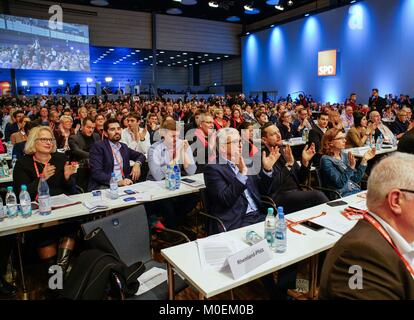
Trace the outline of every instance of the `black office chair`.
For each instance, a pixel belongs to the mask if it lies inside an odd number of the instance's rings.
[[[134,206],[112,215],[83,224],[82,229],[85,235],[99,227],[103,230],[117,252],[121,260],[128,266],[138,261],[142,261],[145,265],[145,269],[149,270],[154,267],[166,269],[166,265],[155,261],[151,256],[150,243],[150,237],[146,211],[143,205]],[[141,295],[130,297],[131,300],[164,300],[168,299],[168,283],[164,282],[151,290]],[[187,285],[177,274],[175,277],[175,292],[177,293],[184,289]],[[120,281],[116,277],[112,280],[120,286]]]

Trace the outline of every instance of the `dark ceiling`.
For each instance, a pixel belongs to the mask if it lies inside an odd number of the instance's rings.
[[[64,0],[60,3],[65,3],[85,5],[96,7],[93,3],[97,4],[102,7],[136,11],[153,12],[161,14],[168,14],[168,9],[178,9],[182,12],[180,16],[222,21],[226,21],[230,17],[237,17],[241,20],[232,22],[247,24],[255,22],[281,13],[282,11],[276,9],[274,4],[278,3],[284,7],[284,11],[291,10],[305,4],[313,2],[315,0],[293,0],[293,5],[288,5],[288,0],[215,0],[218,6],[217,8],[210,7],[208,3],[212,0]],[[244,6],[249,5],[254,9],[258,9],[258,13],[254,14],[256,10],[245,11]],[[101,6],[106,3],[107,5]]]

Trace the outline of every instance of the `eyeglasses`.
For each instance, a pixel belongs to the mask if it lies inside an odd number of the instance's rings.
[[[53,138],[39,138],[35,140],[40,141],[43,143],[54,143],[55,139]]]
[[[235,140],[227,142],[227,144],[236,144],[241,145],[242,143],[242,141],[240,140]]]
[[[346,137],[336,137],[338,138],[334,138],[333,140],[346,140]]]
[[[400,191],[409,193],[413,193],[414,195],[414,190],[403,189],[399,189]]]

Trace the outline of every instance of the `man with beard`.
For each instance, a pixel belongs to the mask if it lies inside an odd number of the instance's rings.
[[[91,178],[89,182],[89,190],[108,188],[112,173],[114,173],[119,186],[125,186],[130,185],[139,179],[141,172],[141,166],[146,159],[142,153],[132,150],[125,144],[120,142],[122,129],[119,123],[116,119],[111,119],[104,123],[104,133],[107,139],[93,144],[89,153],[91,173]],[[133,167],[130,166],[130,161],[135,161]]]

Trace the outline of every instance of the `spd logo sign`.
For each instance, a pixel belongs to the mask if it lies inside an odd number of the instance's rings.
[[[318,52],[318,76],[336,76],[337,66],[337,50],[329,50],[327,51],[322,51]]]

